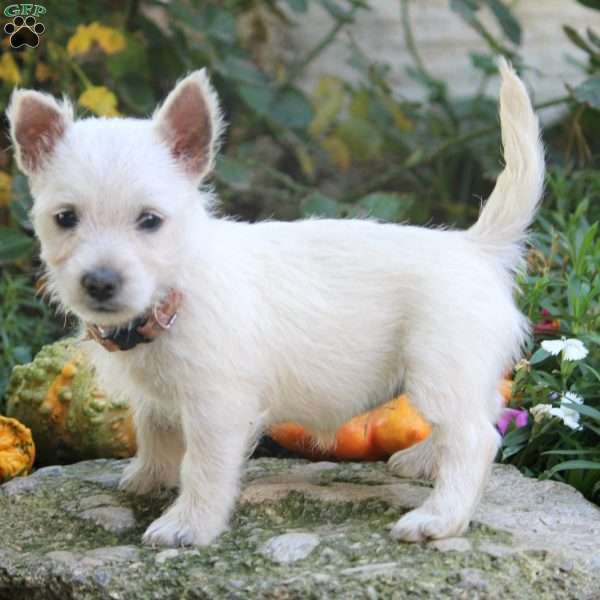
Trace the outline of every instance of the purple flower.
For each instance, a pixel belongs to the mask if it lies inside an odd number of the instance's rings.
[[[514,422],[516,428],[520,428],[525,427],[528,423],[528,412],[524,409],[505,408],[497,423],[497,427],[503,436],[507,433],[510,424]]]

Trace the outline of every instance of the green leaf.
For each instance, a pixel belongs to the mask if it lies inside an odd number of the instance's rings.
[[[568,38],[578,47],[585,52],[593,56],[595,55],[594,49],[590,47],[586,40],[573,28],[565,25],[563,29]]]
[[[294,12],[299,13],[305,13],[307,9],[307,0],[286,0],[288,5]]]
[[[600,423],[600,411],[592,407],[585,404],[580,405],[572,402],[566,402],[565,405],[566,406],[585,416],[591,417]]]
[[[600,449],[576,449],[572,450],[551,450],[540,453],[543,455],[590,455],[590,454],[594,455],[598,454],[600,457]]]
[[[268,86],[269,82],[265,74],[261,71],[251,62],[234,56],[228,55],[221,63],[217,64],[217,69],[225,78],[247,84],[262,86]]]
[[[530,433],[528,429],[524,427],[511,430],[503,439],[503,445],[507,445],[505,446],[520,444],[528,440],[530,436]]]
[[[589,8],[597,10],[600,10],[600,0],[577,0],[579,3]]]
[[[487,0],[488,5],[492,11],[506,36],[516,45],[520,45],[521,41],[521,28],[519,23],[510,10],[502,0]]]
[[[471,62],[473,66],[487,75],[493,75],[498,72],[498,71],[495,59],[493,56],[480,53],[476,52],[471,52],[469,56],[470,56]],[[481,100],[478,97],[477,100]]]
[[[503,447],[501,453],[501,461],[505,461],[512,456],[516,454],[522,450],[526,447],[526,443],[524,443],[519,445]]]
[[[376,130],[368,120],[358,117],[350,116],[337,128],[337,134],[346,144],[350,148],[353,158],[360,160],[371,160],[377,158],[380,154],[383,144],[383,140],[380,132]]]
[[[240,96],[246,105],[260,115],[264,116],[268,114],[270,105],[273,98],[273,92],[271,88],[267,86],[262,86],[242,84],[237,88]]]
[[[125,99],[130,106],[129,110],[135,111],[140,116],[146,116],[152,111],[156,104],[156,99],[150,81],[141,75],[135,74],[129,74],[116,84],[116,90],[119,96]]]
[[[590,227],[585,234],[581,243],[577,249],[577,255],[575,267],[575,271],[579,276],[583,276],[585,272],[583,272],[590,248],[597,234],[598,223],[596,223]]]
[[[477,0],[450,0],[450,9],[460,15],[463,19],[470,23],[475,19],[475,13],[479,10],[479,6]]]
[[[542,362],[547,359],[550,355],[547,351],[542,348],[539,348],[532,356],[529,360],[530,365],[535,365]]]
[[[133,73],[138,75],[141,73],[148,74],[148,66],[146,56],[146,48],[135,36],[127,35],[127,45],[125,49],[108,57],[106,61],[108,71],[113,79],[119,79]]]
[[[375,192],[364,197],[359,201],[359,205],[365,209],[368,216],[382,221],[391,222],[396,222],[405,217],[412,204],[412,199],[410,196],[393,193],[383,192]]]
[[[8,263],[29,257],[33,253],[34,242],[31,238],[20,231],[16,229],[2,226],[0,226],[0,263]]]
[[[587,27],[586,32],[589,40],[596,46],[600,48],[600,36],[597,35],[594,31]]]
[[[528,428],[519,428],[517,429],[513,429],[509,431],[502,441],[502,446],[501,457],[503,461],[521,451],[526,446],[530,436],[530,432]]]
[[[11,188],[12,201],[10,205],[11,214],[15,221],[22,227],[28,230],[32,230],[29,214],[33,204],[33,199],[30,192],[27,178],[20,173],[13,176]]]
[[[598,382],[600,382],[600,373],[594,369],[594,368],[587,364],[582,362],[580,366],[581,369],[590,373],[595,377]]]
[[[600,110],[600,75],[597,75],[588,79],[576,87],[573,91],[574,96],[579,102],[584,103],[595,109]]]
[[[335,0],[319,0],[320,3],[327,12],[334,18],[338,20],[343,20],[347,19],[349,15],[349,11],[346,11],[339,6]]]
[[[292,128],[304,129],[308,127],[313,120],[314,112],[312,106],[304,94],[299,90],[295,88],[288,88],[275,94],[269,113],[273,121],[282,126]]]
[[[231,11],[211,6],[206,7],[206,15],[207,25],[205,31],[206,35],[222,42],[229,44],[233,44],[237,38],[235,19]]]
[[[543,474],[546,478],[550,478],[555,474],[562,471],[577,470],[600,470],[600,461],[578,460],[571,460],[562,462],[554,466]]]
[[[344,94],[343,82],[338,78],[331,76],[322,76],[320,79],[313,97],[313,104],[315,107],[315,115],[310,126],[310,131],[312,135],[318,136],[324,134],[330,128],[337,118],[343,106]]]
[[[217,158],[215,175],[220,181],[237,190],[246,190],[250,188],[252,179],[252,172],[240,161],[223,155]]]
[[[333,199],[318,192],[314,192],[306,196],[302,201],[302,209],[304,216],[319,216],[331,218],[337,217],[339,213],[338,203]]]

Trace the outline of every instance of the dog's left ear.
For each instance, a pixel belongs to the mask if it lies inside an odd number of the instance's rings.
[[[178,83],[164,103],[157,111],[153,118],[160,136],[168,146],[173,156],[195,183],[202,181],[212,170],[219,141],[223,128],[223,122],[217,96],[210,83],[205,69],[194,72]]]

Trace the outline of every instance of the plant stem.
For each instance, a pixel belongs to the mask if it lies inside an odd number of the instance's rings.
[[[140,4],[140,0],[129,0],[129,3],[127,11],[127,15],[125,24],[127,30],[132,31],[134,28],[134,23],[136,19],[139,10]]]
[[[453,147],[462,145],[498,131],[498,125],[493,125],[480,128],[470,132],[455,137],[443,143],[429,153],[424,155],[420,158],[409,165],[399,165],[391,168],[384,173],[370,181],[358,194],[354,194],[354,198],[358,198],[371,191],[377,190],[393,181],[404,173],[417,167],[431,162],[439,157]],[[564,96],[553,99],[538,104],[534,106],[534,110],[538,111],[551,107],[566,103],[570,100],[571,96]]]
[[[274,180],[281,184],[293,192],[305,195],[313,189],[299,183],[292,177],[275,168],[269,166],[265,163],[260,163],[253,161],[247,161],[247,165],[261,170],[268,175]]]
[[[66,61],[71,68],[75,73],[80,80],[83,85],[86,89],[92,87],[93,85],[92,83],[78,64],[73,60],[67,56]]]
[[[534,110],[538,111],[547,108],[563,104],[571,100],[571,96],[569,94],[564,96],[553,99],[534,105]]]
[[[427,81],[430,89],[434,94],[430,96],[431,99],[437,101],[446,112],[452,122],[454,129],[457,129],[458,121],[452,106],[448,100],[446,93],[446,87],[444,83],[433,76],[426,67],[424,62],[419,53],[412,31],[410,15],[409,9],[410,5],[410,0],[400,0],[402,30],[405,38],[406,47],[421,77]]]
[[[401,16],[402,28],[405,40],[406,47],[418,71],[427,79],[433,81],[435,79],[426,68],[417,48],[410,24],[409,4],[410,0],[401,0],[400,6],[401,8]]]
[[[329,31],[306,55],[302,60],[291,67],[288,75],[284,81],[284,85],[293,83],[312,62],[335,40],[341,29],[352,22],[355,14],[361,6],[355,4],[348,14],[342,17],[336,17],[335,24]]]

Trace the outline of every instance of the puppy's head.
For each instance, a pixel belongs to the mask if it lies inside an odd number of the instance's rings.
[[[42,258],[48,270],[50,291],[61,304],[87,322],[105,326],[121,326],[144,312],[173,286],[182,261],[201,247],[209,193],[198,193],[198,187],[211,170],[222,126],[217,99],[203,70],[193,73],[179,83],[150,120],[86,118],[75,122],[69,101],[58,102],[50,96],[31,90],[15,90],[7,112],[18,164],[29,179],[34,200],[33,223],[42,248]]]

